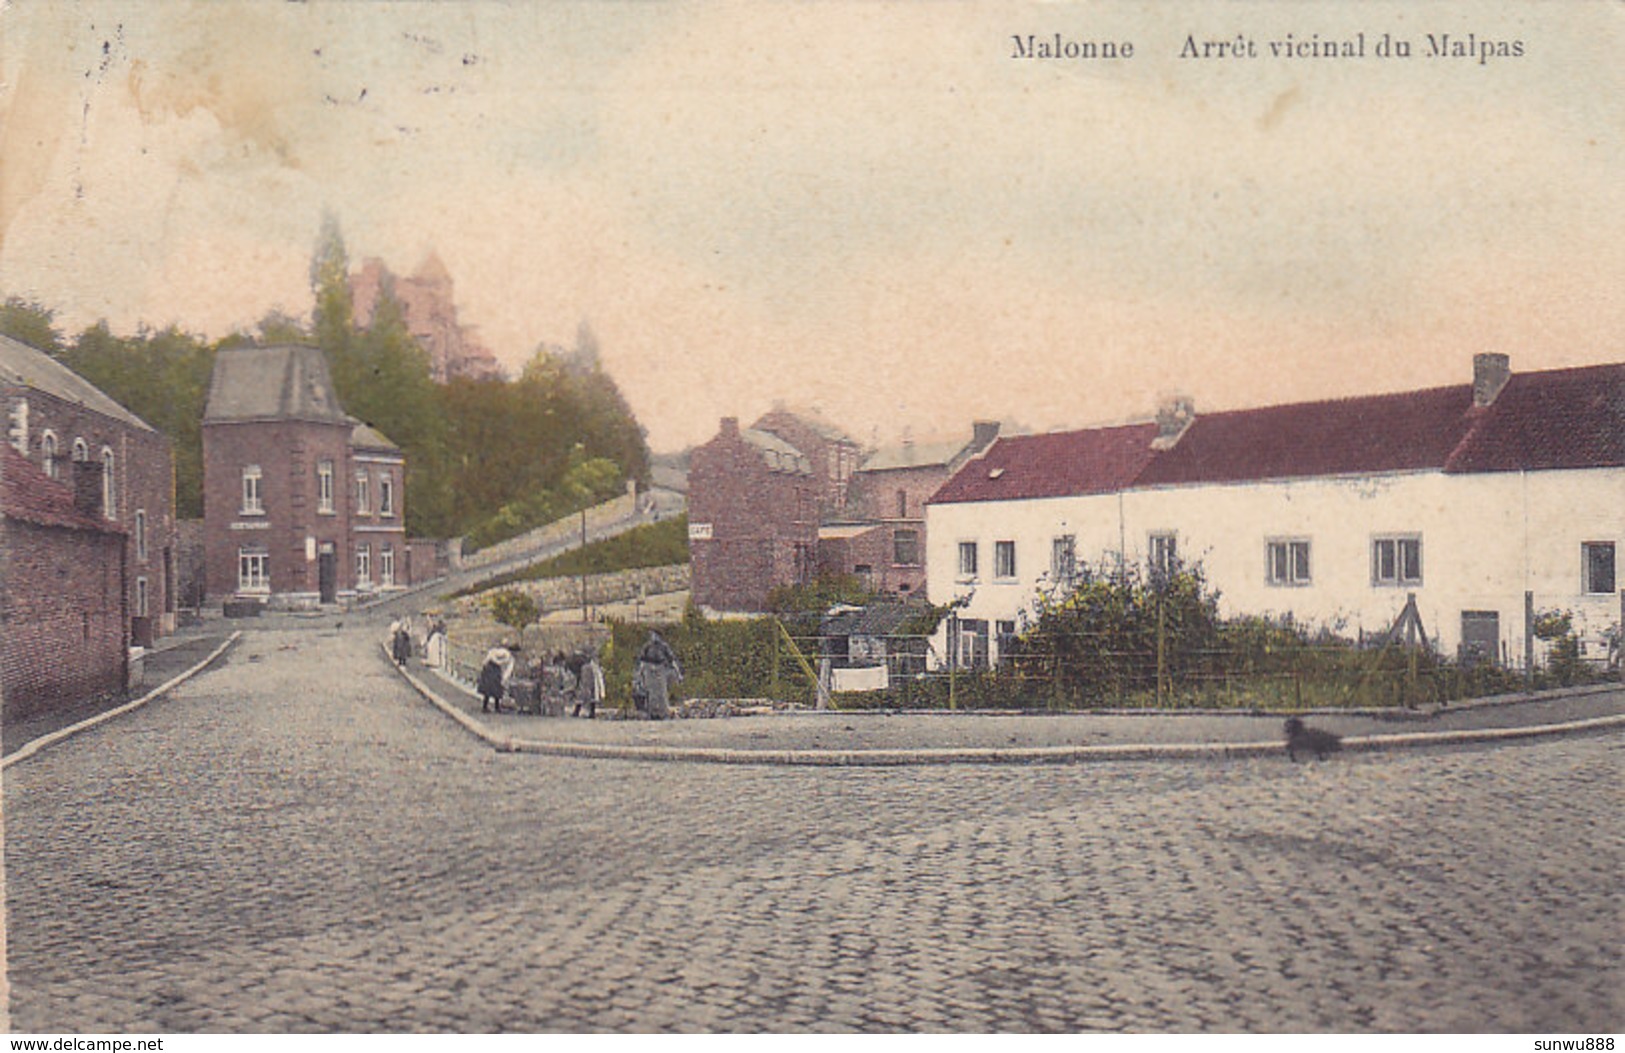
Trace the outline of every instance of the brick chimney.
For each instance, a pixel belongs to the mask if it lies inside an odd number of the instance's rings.
[[[974,421],[972,447],[978,451],[984,450],[998,438],[1001,427],[1000,421]]]
[[[738,438],[739,434],[739,423],[737,417],[723,417],[720,422],[719,435],[726,437]]]
[[[76,509],[84,514],[97,517],[103,516],[103,466],[98,462],[86,460],[72,462],[72,480],[74,504]]]
[[[1156,418],[1158,433],[1152,444],[1152,448],[1159,451],[1170,449],[1176,445],[1195,417],[1194,400],[1188,396],[1174,396],[1165,400],[1157,409]]]
[[[1473,402],[1475,407],[1486,407],[1492,404],[1510,378],[1510,362],[1508,354],[1498,353],[1480,353],[1474,355]]]

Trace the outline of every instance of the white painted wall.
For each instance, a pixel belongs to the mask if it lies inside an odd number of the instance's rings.
[[[1523,661],[1524,590],[1534,591],[1536,608],[1571,609],[1582,638],[1595,638],[1620,619],[1620,595],[1586,596],[1582,591],[1582,541],[1613,541],[1618,562],[1625,553],[1625,469],[1449,475],[1433,472],[1139,490],[1113,495],[928,506],[928,593],[938,602],[971,594],[961,617],[1011,621],[1033,612],[1036,589],[1047,584],[1052,538],[1075,534],[1079,559],[1097,566],[1114,563],[1120,548],[1143,565],[1151,532],[1175,532],[1181,559],[1202,561],[1211,585],[1220,591],[1223,614],[1287,615],[1352,636],[1387,629],[1414,590],[1425,629],[1447,655],[1460,643],[1462,610],[1497,610],[1504,652],[1515,665]],[[1422,536],[1422,582],[1415,587],[1372,584],[1372,542],[1378,536],[1399,534]],[[1266,573],[1266,542],[1274,537],[1302,537],[1311,543],[1311,583],[1303,586],[1270,585]],[[996,540],[1016,541],[1018,574],[1014,581],[995,580],[993,556]],[[959,579],[957,544],[964,539],[978,541],[980,560],[976,582]]]

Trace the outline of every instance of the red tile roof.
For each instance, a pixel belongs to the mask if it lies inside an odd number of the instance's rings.
[[[1198,415],[1171,450],[1152,451],[1155,423],[1001,439],[981,459],[970,462],[938,491],[930,503],[938,504],[1094,494],[1139,487],[1261,481],[1272,479],[1426,470],[1456,473],[1625,466],[1625,367],[1623,363],[1512,375],[1490,407],[1475,408],[1471,385]]]
[[[100,517],[82,512],[75,506],[71,489],[63,483],[52,479],[8,444],[0,449],[0,513],[5,517],[41,525],[119,534],[123,532],[117,525]]]
[[[993,501],[1079,495],[1111,492],[1131,486],[1152,456],[1150,444],[1157,434],[1157,425],[1149,423],[1069,432],[999,438],[981,458],[971,461],[945,483],[929,501],[934,504]]]
[[[1471,433],[1445,466],[1449,472],[1477,472],[1584,468],[1625,466],[1625,363],[1513,375],[1492,405],[1479,412]]]

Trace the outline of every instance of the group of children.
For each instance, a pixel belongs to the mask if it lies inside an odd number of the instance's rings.
[[[596,654],[590,650],[569,655],[557,651],[551,659],[540,660],[528,669],[524,694],[531,697],[516,697],[515,702],[519,709],[541,713],[561,710],[565,704],[573,702],[572,716],[580,716],[585,708],[588,719],[594,718],[605,691],[603,673]],[[477,689],[482,701],[482,712],[501,711],[503,699],[508,695],[517,663],[513,651],[518,649],[500,645],[487,652],[478,677]]]

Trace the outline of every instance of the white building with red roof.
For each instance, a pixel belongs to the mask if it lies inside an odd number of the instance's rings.
[[[942,486],[928,506],[927,586],[934,602],[962,601],[955,652],[964,664],[998,660],[1000,635],[1016,633],[1035,610],[1039,590],[1065,589],[1083,563],[1099,569],[1200,560],[1225,614],[1285,617],[1350,636],[1387,630],[1413,595],[1430,643],[1451,656],[1465,647],[1515,666],[1525,657],[1526,592],[1535,610],[1570,610],[1588,658],[1623,621],[1618,552],[1625,543],[1625,363],[1514,374],[1505,355],[1476,355],[1473,383],[1443,388],[1201,415],[1187,401],[1164,408],[1155,422],[1001,439]]]

